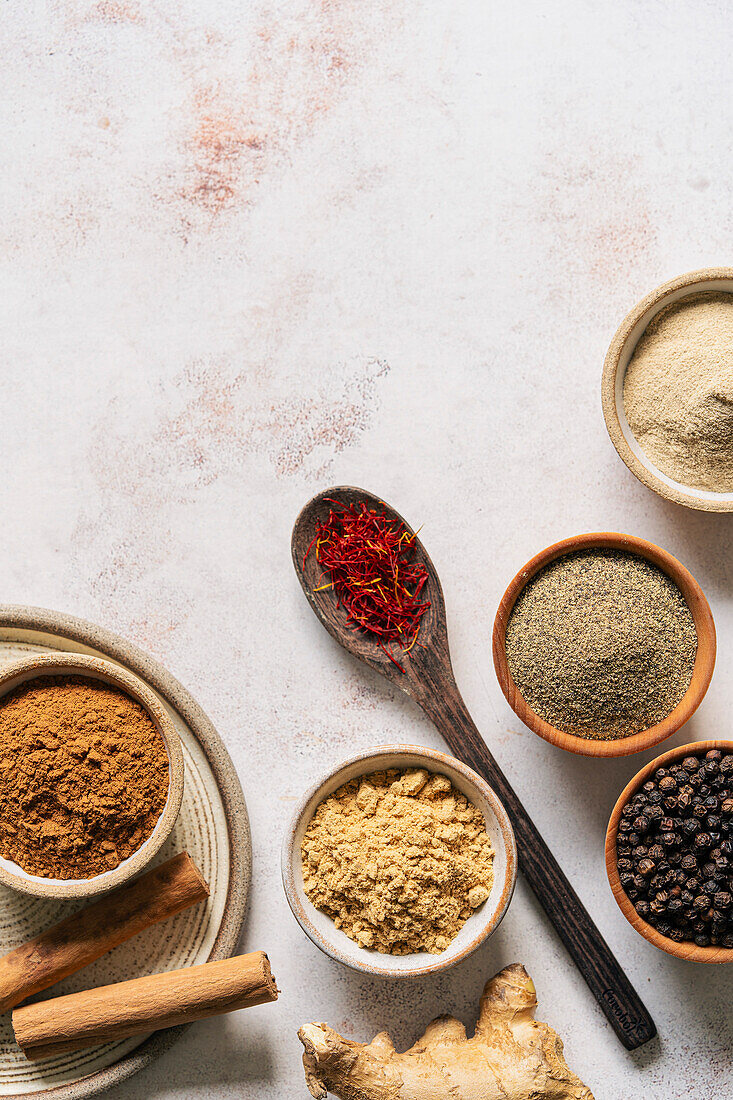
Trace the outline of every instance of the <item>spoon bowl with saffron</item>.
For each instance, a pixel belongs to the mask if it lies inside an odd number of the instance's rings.
[[[296,573],[312,610],[334,639],[348,651],[394,683],[420,706],[443,736],[454,755],[487,782],[507,811],[517,840],[519,866],[622,1043],[631,1050],[650,1040],[656,1033],[654,1023],[479,733],[458,690],[450,657],[444,596],[436,569],[413,531],[398,513],[378,497],[357,487],[342,486],[329,489],[310,499],[297,518],[292,535],[292,556]],[[375,524],[378,540],[365,539],[361,525],[353,518],[366,513],[365,520]],[[359,585],[367,581],[368,597],[360,598]],[[345,524],[339,519],[345,512],[351,517]],[[363,552],[371,540],[373,554]],[[332,549],[335,542],[338,555],[323,551]],[[386,569],[384,555],[392,565]]]

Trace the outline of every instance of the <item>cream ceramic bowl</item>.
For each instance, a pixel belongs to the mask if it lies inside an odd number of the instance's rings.
[[[168,838],[179,813],[183,794],[184,766],[180,739],[167,712],[154,693],[139,679],[120,666],[95,657],[69,653],[61,655],[35,655],[10,667],[0,678],[0,706],[4,695],[25,682],[39,677],[75,675],[102,681],[121,690],[138,702],[146,710],[162,737],[169,760],[169,787],[167,800],[153,832],[140,848],[115,868],[88,879],[61,879],[41,877],[30,874],[14,862],[0,857],[0,883],[26,894],[59,899],[87,898],[110,891],[120,886],[142,870],[153,858]]]
[[[645,485],[666,499],[691,508],[716,512],[733,512],[733,493],[717,493],[690,487],[674,480],[658,469],[647,456],[631,431],[624,409],[623,392],[626,370],[641,336],[650,322],[663,308],[685,297],[707,291],[733,292],[733,267],[703,269],[680,276],[658,287],[638,303],[624,320],[614,336],[604,363],[602,383],[602,405],[608,432],[618,453],[631,472]]]
[[[332,771],[305,795],[298,806],[284,838],[282,853],[282,879],[288,903],[301,928],[318,947],[332,958],[362,972],[391,978],[414,977],[447,969],[468,956],[498,927],[509,905],[516,881],[517,859],[514,835],[507,813],[496,795],[482,778],[461,762],[440,752],[416,746],[395,745],[379,747],[352,757]],[[389,768],[420,768],[447,776],[455,787],[481,810],[494,851],[494,880],[490,897],[469,918],[446,950],[438,955],[423,953],[395,956],[362,948],[336,927],[331,919],[315,907],[307,898],[303,887],[301,844],[306,829],[318,805],[338,788],[353,778]]]

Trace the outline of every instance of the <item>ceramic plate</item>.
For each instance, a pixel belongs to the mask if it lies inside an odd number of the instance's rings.
[[[43,609],[0,605],[0,669],[29,654],[63,651],[98,655],[123,666],[145,681],[169,711],[181,739],[185,765],[185,784],[181,811],[173,832],[153,864],[161,862],[185,848],[209,883],[211,895],[206,905],[199,905],[138,935],[81,971],[39,995],[35,1000],[227,957],[233,953],[243,923],[251,871],[251,847],[247,813],[241,787],[226,749],[206,715],[175,679],[153,660],[114,634],[78,619]],[[171,1046],[186,1028],[181,1027],[31,1063],[15,1046],[9,1013],[0,1018],[0,1097],[52,1097],[56,1100],[77,1100],[97,1093],[135,1074]],[[26,896],[0,886],[0,956],[81,907],[78,903],[64,903]]]

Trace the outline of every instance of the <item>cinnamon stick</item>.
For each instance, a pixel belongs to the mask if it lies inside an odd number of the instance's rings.
[[[278,995],[266,953],[254,952],[249,954],[166,973],[135,979],[16,1008],[11,1017],[17,1043],[28,1058],[33,1060],[65,1053],[101,1043],[120,1039],[276,1000]]]
[[[45,989],[92,962],[113,948],[150,926],[174,915],[208,897],[209,888],[187,852],[182,852],[115,892],[100,899],[0,958],[0,1014],[36,993]]]

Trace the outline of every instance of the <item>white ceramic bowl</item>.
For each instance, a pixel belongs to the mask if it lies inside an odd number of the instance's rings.
[[[691,295],[709,291],[733,292],[733,268],[708,268],[682,275],[658,287],[638,303],[622,322],[611,343],[603,368],[602,391],[603,412],[610,437],[619,455],[630,470],[641,482],[666,499],[694,509],[718,512],[733,512],[733,493],[718,493],[690,487],[674,480],[657,468],[646,454],[632,432],[625,414],[623,392],[626,370],[641,336],[653,318],[663,309],[674,302]]]
[[[282,853],[282,879],[288,903],[301,928],[318,947],[332,958],[362,972],[393,978],[412,977],[447,969],[468,956],[497,928],[509,905],[516,881],[517,857],[513,830],[505,809],[494,792],[482,778],[461,762],[440,752],[416,746],[397,745],[379,747],[353,756],[326,775],[300,802],[284,838]],[[309,901],[303,887],[301,844],[306,829],[318,805],[338,788],[355,777],[390,768],[423,768],[431,772],[442,774],[482,812],[495,854],[493,863],[494,881],[490,897],[469,918],[446,950],[437,956],[425,952],[396,956],[362,948],[336,927],[332,920]]]
[[[169,715],[151,689],[134,675],[120,666],[93,656],[74,653],[34,655],[9,667],[0,677],[0,699],[19,685],[35,678],[50,676],[78,676],[99,680],[121,690],[138,702],[147,712],[163,739],[169,762],[169,787],[166,803],[151,835],[133,854],[113,869],[87,879],[59,879],[32,875],[13,861],[0,857],[0,883],[26,894],[59,899],[88,898],[117,888],[142,870],[153,858],[168,838],[178,815],[183,797],[184,765],[180,740]]]

